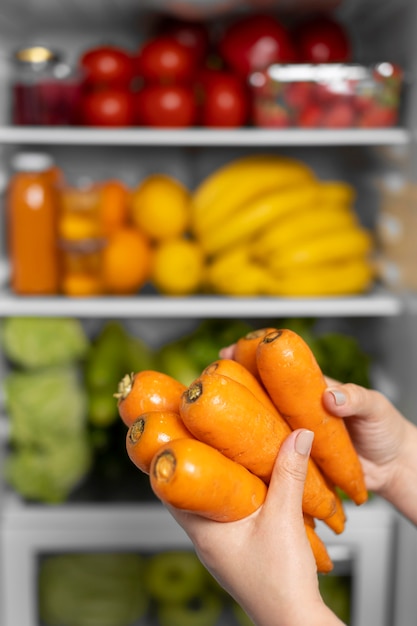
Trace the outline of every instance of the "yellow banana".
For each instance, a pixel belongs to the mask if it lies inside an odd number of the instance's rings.
[[[369,232],[365,229],[359,226],[352,226],[347,228],[317,236],[311,240],[294,243],[280,249],[274,256],[270,258],[268,266],[275,275],[291,268],[301,268],[328,262],[335,262],[343,259],[347,259],[367,254],[373,249],[373,241]]]
[[[348,183],[343,181],[322,181],[321,184],[320,199],[324,204],[328,203],[333,204],[352,205],[356,197],[356,192],[354,187]]]
[[[299,186],[292,186],[284,189],[267,192],[243,205],[240,210],[222,220],[215,229],[210,229],[201,234],[199,240],[204,251],[209,255],[215,255],[232,246],[252,240],[262,229],[266,228],[268,224],[282,216],[314,203],[317,192],[317,182],[312,182]]]
[[[253,296],[262,294],[265,289],[266,273],[264,268],[250,260],[248,250],[245,246],[239,246],[218,256],[215,260],[208,264],[206,271],[206,279],[209,290],[225,295],[244,296]]]
[[[351,258],[337,263],[312,265],[305,269],[284,272],[280,277],[270,277],[267,289],[267,295],[294,297],[314,297],[353,295],[363,293],[371,287],[375,274],[372,264],[365,258],[360,256],[355,258]]]
[[[309,206],[292,214],[285,215],[282,219],[273,223],[258,235],[251,248],[255,258],[265,260],[279,252],[282,247],[308,240],[326,233],[347,228],[358,223],[356,213],[343,205],[320,207]]]
[[[200,235],[210,229],[218,228],[224,219],[239,209],[241,205],[274,188],[278,189],[292,185],[297,185],[315,180],[313,173],[307,166],[298,161],[281,157],[260,158],[256,161],[249,161],[230,167],[230,171],[222,172],[216,177],[216,173],[210,177],[211,181],[210,187],[214,187],[210,194],[203,194],[197,190],[193,195],[191,205],[191,219],[192,229],[195,234]],[[208,197],[212,199],[208,202]]]

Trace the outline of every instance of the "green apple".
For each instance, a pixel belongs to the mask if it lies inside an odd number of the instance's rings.
[[[214,626],[218,623],[223,609],[223,605],[222,601],[218,595],[209,591],[202,591],[199,595],[192,598],[189,602],[182,604],[160,604],[157,609],[157,615],[159,626]]]
[[[199,596],[206,587],[207,579],[207,574],[205,569],[194,552],[186,550],[173,550],[157,553],[149,558],[146,570],[146,584],[149,593],[157,602],[175,604],[187,604],[194,596]]]

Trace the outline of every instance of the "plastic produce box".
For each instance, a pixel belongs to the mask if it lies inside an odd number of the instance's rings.
[[[403,72],[400,67],[389,62],[382,62],[368,66],[353,64],[274,64],[262,71],[254,72],[249,79],[253,102],[253,122],[255,126],[280,128],[291,127],[314,128],[361,128],[390,127],[397,124],[403,85]]]

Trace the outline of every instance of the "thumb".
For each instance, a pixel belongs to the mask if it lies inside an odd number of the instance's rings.
[[[285,508],[288,513],[297,515],[301,512],[304,488],[307,472],[311,448],[314,436],[312,431],[304,429],[299,429],[292,432],[281,445],[274,467],[265,504],[269,507]]]

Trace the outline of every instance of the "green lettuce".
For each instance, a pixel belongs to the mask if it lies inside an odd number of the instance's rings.
[[[29,369],[59,365],[82,359],[86,355],[89,345],[89,341],[79,320],[73,318],[35,317],[10,317],[3,321],[1,329],[1,341],[5,356],[16,366]]]

